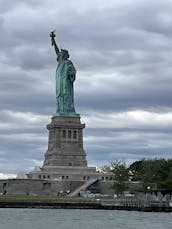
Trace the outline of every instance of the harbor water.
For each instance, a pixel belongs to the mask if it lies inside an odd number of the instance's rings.
[[[172,229],[172,213],[157,213],[130,211],[103,210],[84,210],[76,209],[78,210],[70,209],[24,209],[4,208],[0,208],[0,229],[58,229],[98,229],[102,228],[109,229],[143,229],[147,228],[156,229]]]

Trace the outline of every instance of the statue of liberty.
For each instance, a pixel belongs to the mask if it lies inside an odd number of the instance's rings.
[[[55,40],[55,31],[52,31],[50,35],[52,44],[53,45],[57,56],[57,61],[58,63],[56,71],[56,92],[57,108],[56,112],[53,116],[80,116],[75,112],[74,103],[74,97],[73,84],[75,80],[76,72],[76,70],[73,64],[69,59],[69,54],[67,50],[63,49],[59,50]]]

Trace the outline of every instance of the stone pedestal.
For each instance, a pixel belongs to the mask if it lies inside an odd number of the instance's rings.
[[[39,179],[58,180],[68,180],[72,181],[81,180],[98,179],[99,176],[101,175],[96,172],[96,167],[88,167],[70,166],[43,166],[40,170],[36,170],[31,172],[32,173],[27,174],[29,179]]]
[[[96,167],[87,167],[86,153],[83,148],[83,130],[86,126],[80,122],[80,117],[68,117],[56,116],[52,118],[52,122],[46,126],[49,131],[48,149],[45,155],[45,159],[42,167],[27,174],[29,179],[36,179],[59,180],[77,181],[86,181],[90,179],[98,179],[100,176],[100,174],[96,172]]]
[[[83,148],[83,128],[85,128],[85,124],[81,124],[80,119],[80,117],[64,117],[58,116],[56,117],[52,117],[52,122],[46,126],[49,131],[48,149],[45,155],[45,158],[43,167],[52,166],[69,166],[73,167],[77,166],[82,167],[87,167],[87,163],[86,156],[85,152]]]

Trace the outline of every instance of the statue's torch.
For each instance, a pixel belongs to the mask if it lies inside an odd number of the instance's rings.
[[[52,47],[54,43],[53,42],[54,38],[56,37],[55,32],[57,30],[52,30],[50,34],[51,39],[52,43]]]

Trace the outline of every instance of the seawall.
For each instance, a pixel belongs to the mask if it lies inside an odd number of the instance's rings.
[[[106,204],[102,201],[98,200],[94,200],[90,201],[90,200],[79,201],[61,200],[30,200],[32,199],[27,200],[23,199],[19,200],[15,200],[1,199],[0,202],[0,208],[42,208],[63,209],[96,209],[117,210],[137,211],[150,212],[172,212],[172,207],[165,205],[161,205],[156,204],[148,206],[140,205],[118,205],[110,204]]]

